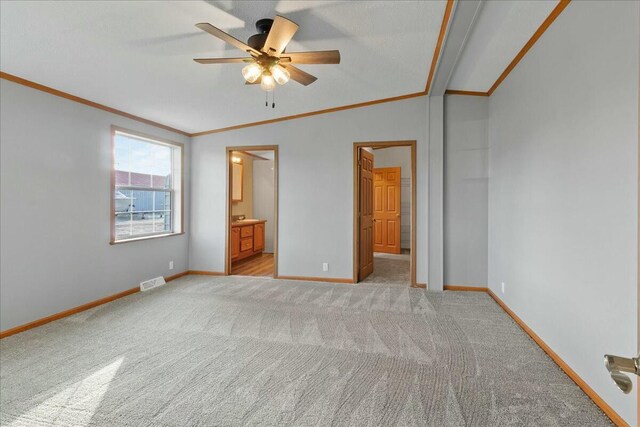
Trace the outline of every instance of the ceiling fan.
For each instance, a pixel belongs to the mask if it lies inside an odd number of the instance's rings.
[[[249,63],[241,70],[247,84],[259,84],[264,91],[269,92],[273,91],[277,83],[281,85],[285,84],[291,79],[306,86],[316,81],[316,77],[301,70],[291,64],[340,64],[340,54],[339,50],[300,52],[285,52],[286,47],[298,29],[298,25],[290,20],[281,16],[276,16],[275,19],[261,19],[256,22],[256,27],[258,34],[251,36],[246,44],[221,30],[208,23],[200,23],[195,25],[200,29],[248,53],[250,57],[234,58],[202,58],[193,60],[201,64],[237,63]]]

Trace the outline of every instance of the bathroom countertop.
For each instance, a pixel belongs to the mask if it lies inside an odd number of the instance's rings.
[[[237,221],[232,222],[231,226],[234,227],[238,227],[242,226],[251,225],[262,223],[266,223],[266,220],[262,219],[249,219],[245,220]]]

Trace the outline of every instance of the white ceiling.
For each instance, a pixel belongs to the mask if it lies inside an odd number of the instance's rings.
[[[511,1],[490,0],[485,1],[473,27],[461,56],[448,85],[448,89],[487,92],[559,2],[557,0]]]
[[[156,2],[147,1],[11,2],[0,2],[0,69],[5,72],[188,132],[196,132],[423,91],[447,2],[442,1],[190,1]],[[283,15],[300,24],[300,29],[288,47],[288,51],[340,49],[343,63],[336,65],[301,65],[300,68],[318,77],[314,84],[304,87],[292,81],[276,90],[276,109],[266,108],[264,94],[257,86],[245,86],[240,71],[243,64],[201,65],[191,61],[195,57],[244,56],[242,52],[195,28],[197,22],[209,22],[244,41],[255,32],[254,22],[259,18]],[[457,79],[467,86],[485,86],[486,77],[469,78],[468,73]],[[540,13],[542,7],[530,4],[523,13]],[[514,56],[501,50],[493,56]],[[521,12],[519,5],[511,8]]]

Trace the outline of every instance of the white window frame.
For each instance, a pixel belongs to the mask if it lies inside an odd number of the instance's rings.
[[[115,244],[173,236],[184,234],[184,180],[183,176],[184,166],[184,144],[130,130],[111,126],[111,154],[110,215],[111,235],[110,244]],[[142,187],[133,186],[121,187],[116,187],[115,142],[116,135],[121,135],[172,148],[172,159],[171,188]],[[116,234],[116,206],[115,199],[117,190],[134,190],[169,192],[171,196],[170,214],[171,218],[171,231],[161,231],[117,239]]]

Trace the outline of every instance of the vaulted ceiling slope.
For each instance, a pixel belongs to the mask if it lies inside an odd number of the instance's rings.
[[[461,56],[458,61],[448,85],[449,90],[480,92],[488,92],[518,54],[559,4],[557,0],[510,1],[496,0],[484,1],[472,28]]]
[[[0,69],[4,72],[132,114],[192,133],[281,117],[424,91],[447,2],[442,1],[272,1],[76,2],[0,2]],[[194,27],[197,22],[209,22],[245,42],[255,32],[255,20],[267,17],[272,18],[277,14],[285,16],[299,24],[300,28],[287,49],[291,51],[340,49],[342,60],[339,65],[301,65],[300,68],[318,77],[318,81],[307,87],[291,82],[275,90],[276,109],[265,108],[265,93],[256,86],[245,86],[241,73],[243,64],[199,65],[192,60],[197,57],[242,56],[241,52]]]

